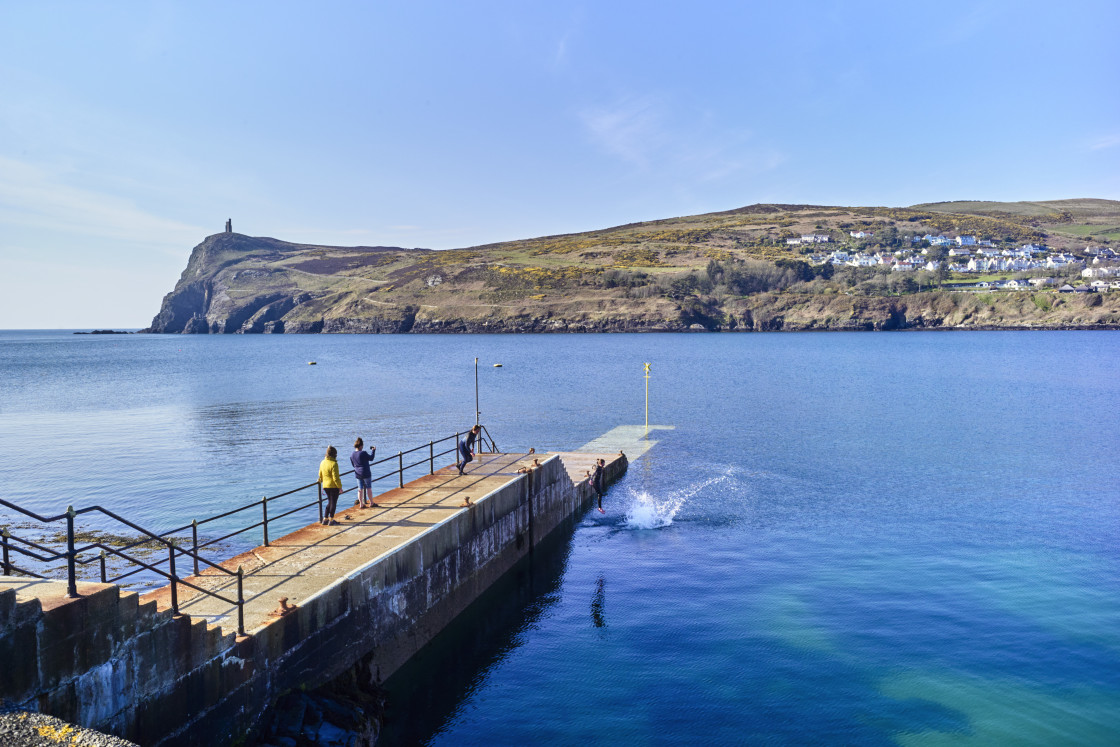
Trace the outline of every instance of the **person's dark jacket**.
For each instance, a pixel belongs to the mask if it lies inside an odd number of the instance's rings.
[[[354,468],[354,475],[356,479],[369,479],[371,476],[370,464],[372,455],[363,450],[355,450],[352,454],[350,458],[351,463]]]

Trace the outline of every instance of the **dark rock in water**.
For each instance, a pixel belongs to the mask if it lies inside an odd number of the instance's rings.
[[[384,696],[375,671],[370,671],[368,657],[351,670],[325,686],[311,691],[291,692],[281,697],[270,710],[270,717],[264,719],[265,728],[257,737],[255,747],[373,747],[377,742],[384,714]]]
[[[81,331],[75,332],[72,334],[83,335],[87,334],[96,335],[119,335],[132,334],[132,332],[111,330],[105,329],[107,330],[93,330],[89,332],[83,332]]]

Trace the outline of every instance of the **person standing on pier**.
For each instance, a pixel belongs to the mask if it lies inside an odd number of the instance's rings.
[[[603,489],[603,480],[605,465],[605,460],[600,458],[596,460],[593,470],[590,477],[590,483],[597,495],[598,501],[598,510],[602,513],[606,513],[602,507]]]
[[[350,460],[354,470],[354,475],[358,483],[359,495],[359,508],[372,508],[377,507],[373,500],[372,493],[370,464],[374,457],[376,450],[375,446],[370,447],[369,453],[363,450],[364,444],[362,437],[358,437],[354,444],[354,451],[351,456]]]
[[[328,446],[325,457],[319,467],[318,481],[327,497],[327,505],[325,509],[322,524],[326,525],[337,524],[334,518],[337,502],[341,489],[341,484],[339,470],[337,462],[337,450],[332,446]]]
[[[458,458],[456,464],[459,475],[463,475],[467,464],[473,460],[475,454],[474,449],[475,442],[481,430],[481,426],[476,424],[468,433],[466,439],[458,441]]]

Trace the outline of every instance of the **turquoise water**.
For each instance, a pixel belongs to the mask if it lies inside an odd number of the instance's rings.
[[[605,516],[591,511],[494,590],[390,682],[386,744],[676,743],[861,744],[1120,744],[1120,396],[1120,339],[1115,332],[520,336],[101,337],[0,332],[0,469],[8,498],[46,511],[97,502],[164,528],[311,480],[326,442],[345,447],[359,433],[383,455],[473,423],[474,357],[478,355],[482,417],[503,448],[570,448],[643,416],[642,362],[651,361],[651,422],[673,426],[607,495]]]

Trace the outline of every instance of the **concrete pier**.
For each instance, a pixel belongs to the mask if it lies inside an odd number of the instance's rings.
[[[462,477],[452,465],[376,497],[378,508],[362,509],[351,506],[337,510],[338,525],[328,526],[313,524],[220,564],[234,572],[240,566],[245,570],[245,625],[247,633],[271,622],[281,597],[298,606],[335,584],[460,513],[476,512],[486,499],[524,476],[515,472],[538,455],[480,454]],[[236,628],[237,607],[183,587],[179,592],[180,612],[232,629]],[[229,576],[213,571],[186,580],[229,597],[236,597],[236,585]],[[539,455],[542,460],[560,459],[571,478],[584,474],[594,460],[591,454]],[[156,601],[161,609],[170,607],[169,590],[165,588],[142,597]],[[476,508],[461,506],[468,497]]]
[[[171,613],[168,588],[139,597],[112,585],[80,584],[81,599],[65,599],[65,583],[8,578],[0,582],[0,661],[15,665],[0,667],[0,704],[45,713],[148,745],[228,743],[251,735],[261,712],[287,690],[322,685],[361,662],[383,678],[389,676],[567,517],[584,509],[595,496],[583,477],[598,457],[607,460],[606,483],[622,475],[629,461],[618,451],[643,453],[650,442],[624,426],[591,443],[595,450],[542,454],[481,454],[462,477],[450,466],[377,496],[378,509],[339,508],[337,527],[314,524],[223,562],[228,569],[244,568],[245,636],[235,636],[237,608],[180,586],[178,616]],[[211,571],[188,579],[194,584],[236,596],[228,576]],[[537,457],[542,466],[529,475],[516,472]],[[281,613],[280,597],[295,609]]]

